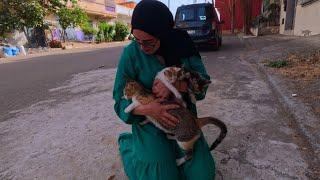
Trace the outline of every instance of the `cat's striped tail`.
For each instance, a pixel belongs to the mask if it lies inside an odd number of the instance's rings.
[[[206,117],[202,118],[198,118],[197,121],[198,126],[201,128],[209,124],[213,124],[219,127],[220,129],[220,134],[218,138],[214,141],[210,147],[210,151],[211,151],[217,147],[222,141],[226,136],[227,132],[227,125],[226,127],[225,123],[218,119],[213,117]]]

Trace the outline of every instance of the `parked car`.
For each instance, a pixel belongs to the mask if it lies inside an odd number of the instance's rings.
[[[218,14],[215,9],[211,3],[203,3],[199,4],[195,4],[185,5],[178,7],[176,12],[175,19],[175,27],[183,30],[187,31],[190,36],[195,43],[199,45],[205,45],[216,50],[222,45],[222,29],[221,24],[225,23],[219,20]]]

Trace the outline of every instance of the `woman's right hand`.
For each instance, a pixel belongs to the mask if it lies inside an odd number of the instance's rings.
[[[160,101],[156,101],[145,105],[141,105],[137,107],[133,110],[133,114],[140,115],[149,116],[157,120],[160,124],[166,128],[174,128],[179,122],[179,120],[174,116],[168,113],[167,111],[171,109],[175,109],[179,108],[179,105],[175,104],[171,104],[163,105],[158,102]]]

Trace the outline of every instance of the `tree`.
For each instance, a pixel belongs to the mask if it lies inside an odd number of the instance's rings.
[[[78,7],[66,8],[68,7],[64,7],[58,10],[57,14],[59,18],[58,20],[63,30],[63,39],[65,43],[66,30],[68,27],[85,26],[88,21],[88,17],[85,11]]]
[[[21,25],[20,20],[17,13],[13,11],[13,10],[10,5],[7,1],[3,0],[4,1],[0,2],[0,37],[6,37],[7,33],[8,33],[15,29],[21,28]]]
[[[6,33],[9,33],[16,29],[19,30],[24,30],[24,27],[31,28],[39,27],[43,27],[44,23],[44,18],[50,13],[55,13],[59,8],[65,7],[67,0],[23,0],[25,1],[17,0],[2,0],[0,3],[0,36],[4,37]],[[26,35],[28,38],[27,34]]]

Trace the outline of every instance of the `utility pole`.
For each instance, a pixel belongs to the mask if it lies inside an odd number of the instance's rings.
[[[170,0],[168,0],[168,7],[170,10]]]

